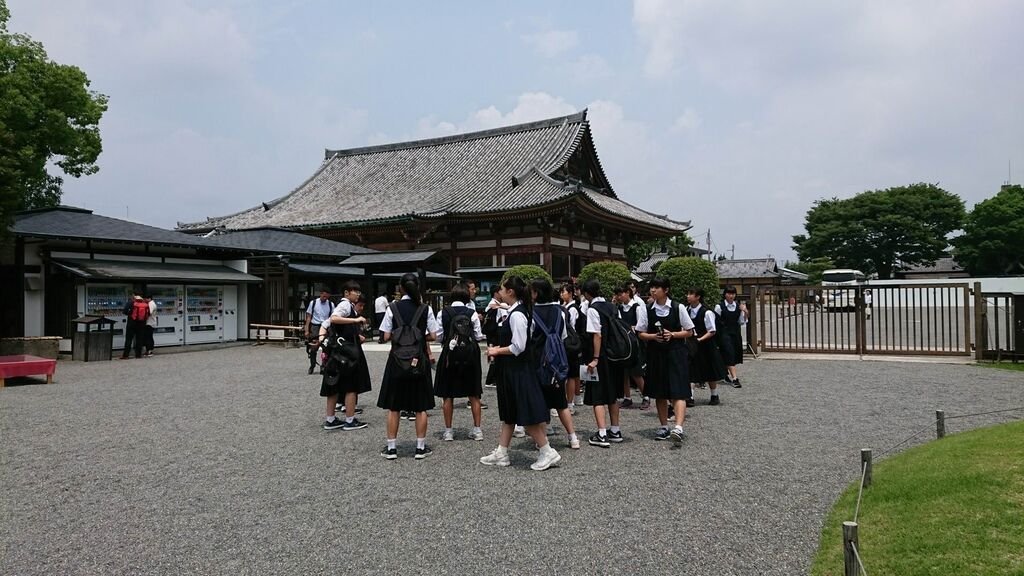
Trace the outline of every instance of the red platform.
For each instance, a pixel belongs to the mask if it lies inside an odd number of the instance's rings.
[[[48,359],[35,356],[22,354],[20,355],[0,356],[0,389],[4,386],[5,379],[10,377],[45,375],[47,378],[47,383],[51,383],[56,367],[57,360]]]

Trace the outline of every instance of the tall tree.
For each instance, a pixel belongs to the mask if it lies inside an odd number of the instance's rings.
[[[10,15],[5,0],[0,0],[0,233],[6,232],[14,211],[60,204],[63,180],[61,175],[48,173],[47,165],[57,166],[62,174],[75,177],[92,174],[99,170],[96,161],[102,149],[98,124],[107,107],[107,97],[89,89],[89,79],[78,67],[55,63],[49,59],[41,43],[34,41],[27,35],[8,32],[7,25]]]
[[[807,234],[793,235],[794,247],[802,262],[820,258],[830,258],[838,266],[857,268],[866,273],[877,273],[880,278],[891,278],[894,271],[915,265],[930,265],[944,255],[949,245],[948,235],[962,227],[965,215],[963,202],[959,197],[931,184],[919,184],[865,192],[848,199],[817,200],[804,218]]]
[[[953,240],[956,261],[973,275],[1000,275],[1024,273],[1024,189],[1019,185],[1005,185],[996,195],[977,204],[967,216],[963,234]]]
[[[655,253],[665,251],[671,256],[684,256],[689,254],[689,249],[694,243],[693,239],[684,232],[674,237],[662,238],[640,241],[633,241],[626,246],[625,251],[628,266],[631,270],[648,259]]]

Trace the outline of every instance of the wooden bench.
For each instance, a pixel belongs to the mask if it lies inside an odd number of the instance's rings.
[[[4,387],[5,379],[15,377],[45,375],[47,379],[47,384],[52,383],[57,361],[30,355],[21,354],[17,355],[0,356],[0,388]]]
[[[263,324],[253,323],[249,325],[250,330],[255,330],[256,334],[256,342],[252,345],[257,346],[271,341],[270,332],[279,330],[284,332],[283,342],[286,347],[290,345],[295,345],[303,340],[302,335],[304,328],[300,326],[291,326]]]

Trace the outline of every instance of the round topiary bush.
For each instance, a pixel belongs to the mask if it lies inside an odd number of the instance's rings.
[[[687,291],[692,288],[698,287],[703,289],[705,303],[713,306],[718,300],[720,296],[719,280],[716,267],[713,263],[696,257],[673,257],[661,263],[656,269],[654,275],[655,277],[664,276],[671,282],[671,295],[674,300],[684,303]]]
[[[503,285],[506,280],[511,277],[520,277],[528,286],[532,280],[540,278],[552,283],[552,277],[547,273],[545,269],[537,265],[531,265],[519,265],[510,267],[503,275],[500,282]]]
[[[599,282],[602,296],[610,301],[614,294],[614,289],[616,285],[628,282],[632,279],[631,274],[624,264],[618,262],[605,261],[601,262],[594,262],[583,267],[578,276],[577,281],[580,286],[585,282],[592,279]]]

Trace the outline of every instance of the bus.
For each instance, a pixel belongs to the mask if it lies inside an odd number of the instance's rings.
[[[823,271],[821,285],[825,287],[821,304],[824,311],[852,311],[856,309],[855,290],[845,289],[830,290],[826,287],[855,287],[864,283],[867,276],[861,271],[853,269],[830,269]]]

